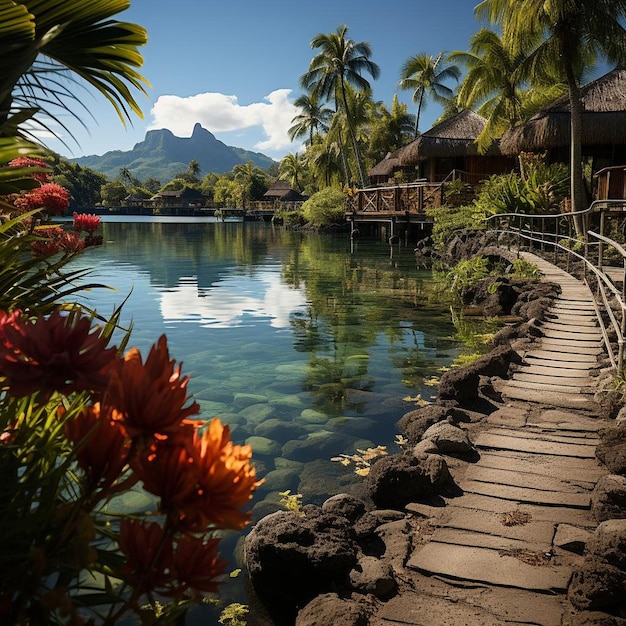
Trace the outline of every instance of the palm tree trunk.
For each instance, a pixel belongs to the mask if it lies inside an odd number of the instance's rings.
[[[419,97],[417,110],[415,124],[414,134],[414,138],[418,138],[419,126],[419,121],[421,113],[422,106],[423,104],[424,92],[422,89]]]
[[[345,184],[349,186],[351,181],[351,174],[347,160],[345,152],[345,148],[343,140],[341,131],[338,129],[338,142],[341,159],[344,172],[345,180]]]
[[[569,64],[567,68],[571,122],[570,170],[571,174],[570,183],[572,212],[583,211],[585,201],[584,194],[582,156],[582,140],[583,110],[579,88],[572,68]],[[575,215],[574,220],[576,235],[580,237],[584,236],[582,218]]]
[[[357,169],[358,171],[361,187],[365,187],[365,180],[360,155],[358,144],[349,111],[347,101],[344,81],[342,75],[341,80],[341,92],[347,124],[353,147]]]

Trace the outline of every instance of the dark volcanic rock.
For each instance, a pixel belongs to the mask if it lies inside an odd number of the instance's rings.
[[[452,487],[454,483],[444,459],[437,455],[431,455],[421,458],[416,457],[409,453],[399,455],[384,457],[374,463],[367,478],[366,485],[368,494],[378,508],[403,509],[407,503],[429,500],[432,496],[442,494]]]
[[[463,368],[455,368],[448,371],[441,378],[439,389],[439,399],[444,401],[451,400],[467,408],[482,404],[479,392],[482,376],[503,378],[507,376],[512,363],[521,363],[521,358],[515,350],[509,345],[499,345],[490,352]]]
[[[346,493],[333,496],[326,500],[322,505],[322,512],[343,516],[352,523],[356,522],[359,518],[363,516],[366,511],[366,505],[361,499]]]
[[[298,609],[320,594],[347,588],[349,572],[356,566],[358,549],[351,526],[344,517],[326,513],[311,505],[304,507],[304,516],[292,511],[278,512],[263,518],[245,538],[245,559],[251,584],[263,603],[279,622],[292,623]]]
[[[611,519],[601,523],[588,541],[586,553],[597,560],[600,560],[626,571],[626,519]]]
[[[397,425],[400,430],[407,438],[410,445],[413,446],[421,440],[424,433],[428,428],[434,424],[446,419],[448,415],[448,409],[440,405],[433,404],[408,412],[398,421]]]
[[[574,607],[580,610],[607,611],[614,612],[625,604],[626,583],[623,571],[610,565],[591,560],[586,562],[577,570],[573,574],[568,590],[568,598]]]
[[[600,522],[610,519],[626,518],[626,477],[615,474],[608,474],[601,477],[597,482],[592,492],[591,499],[591,511],[595,519]]]
[[[601,432],[602,441],[596,448],[596,456],[601,462],[605,464],[611,473],[616,474],[626,474],[626,422],[621,422],[613,428],[607,429]]]
[[[380,604],[373,595],[354,594],[348,597],[342,597],[333,592],[319,596],[306,605],[298,614],[294,626],[322,626],[326,625],[339,626],[369,626],[370,619]]]

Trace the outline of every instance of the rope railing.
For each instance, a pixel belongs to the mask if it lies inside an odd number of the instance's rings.
[[[570,273],[574,271],[577,263],[584,281],[595,296],[594,304],[605,347],[613,368],[619,373],[623,374],[626,324],[626,249],[619,243],[604,234],[608,218],[618,213],[626,217],[626,200],[598,200],[582,211],[543,215],[514,213],[497,214],[487,218],[488,224],[494,224],[493,230],[505,240],[509,249],[516,247],[518,252],[526,248]],[[605,266],[606,257],[621,260],[621,265]],[[615,282],[622,283],[619,289]]]

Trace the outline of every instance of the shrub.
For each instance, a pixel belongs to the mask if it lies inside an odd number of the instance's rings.
[[[459,294],[466,288],[480,280],[489,276],[491,274],[488,258],[478,255],[467,260],[462,261],[458,264],[446,274],[446,283],[449,289],[455,294]]]
[[[318,226],[325,226],[333,224],[342,224],[345,220],[345,195],[340,189],[329,187],[314,194],[313,196],[303,203],[302,208],[304,217],[308,223]]]
[[[427,216],[434,220],[432,235],[433,242],[438,249],[443,249],[455,232],[459,230],[469,229],[476,230],[485,229],[486,225],[485,220],[485,212],[479,207],[474,204],[464,206],[456,207],[447,206],[431,207],[425,209]]]

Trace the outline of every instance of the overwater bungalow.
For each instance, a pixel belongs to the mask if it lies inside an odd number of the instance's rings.
[[[378,163],[367,172],[371,184],[375,185],[394,184],[398,182],[395,177],[396,173],[400,173],[404,171],[400,163],[398,156],[402,148],[392,152],[388,152],[384,159]],[[415,168],[409,166],[407,174],[413,179],[415,176]]]
[[[155,209],[164,210],[186,210],[198,208],[204,206],[204,198],[200,191],[185,186],[183,189],[162,191],[158,193],[151,198],[152,203]]]
[[[277,209],[288,210],[297,210],[308,197],[291,188],[288,182],[283,180],[278,180],[271,184],[267,191],[263,195],[263,199],[248,203],[247,210],[248,215],[255,215],[258,217],[271,217]]]
[[[278,180],[273,183],[270,186],[263,196],[264,201],[285,203],[296,202],[302,202],[306,200],[306,196],[291,188],[288,182],[283,180]]]
[[[470,110],[464,110],[438,124],[398,150],[389,154],[368,172],[373,186],[358,190],[347,199],[347,212],[352,222],[397,220],[401,218],[410,221],[423,221],[425,206],[439,206],[444,200],[444,183],[459,180],[466,184],[459,197],[464,203],[472,200],[474,186],[491,175],[508,172],[515,168],[515,159],[502,154],[496,142],[485,154],[479,153],[476,140],[484,128],[487,120]],[[398,178],[409,182],[398,182]]]

